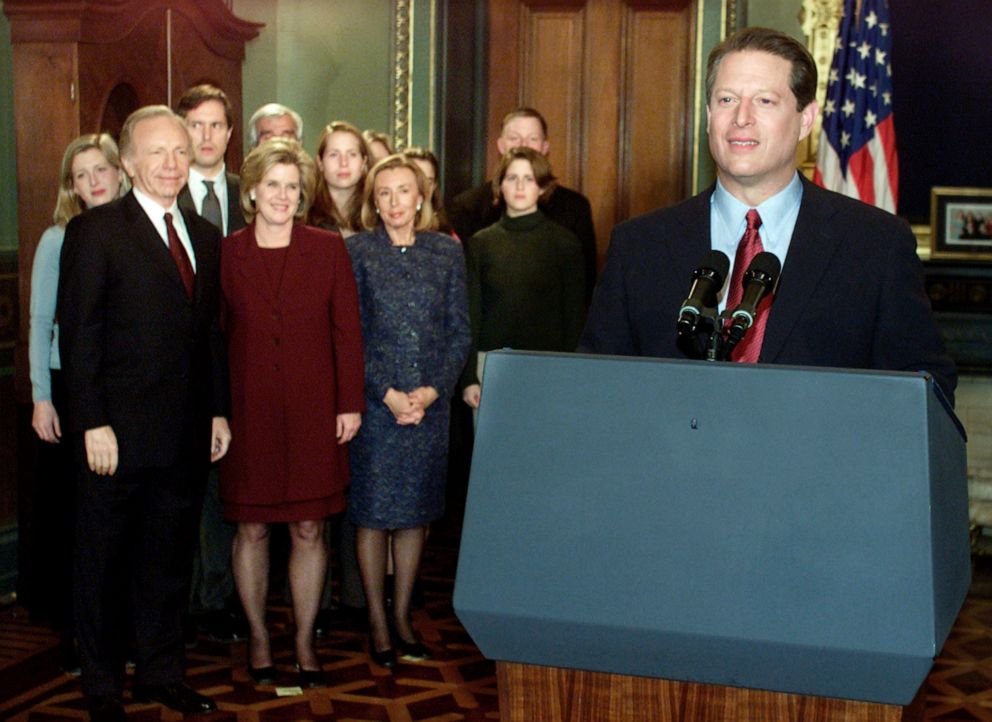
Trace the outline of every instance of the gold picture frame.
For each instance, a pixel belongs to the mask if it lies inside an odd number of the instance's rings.
[[[944,187],[933,187],[931,191],[931,258],[963,260],[992,261],[992,188]]]

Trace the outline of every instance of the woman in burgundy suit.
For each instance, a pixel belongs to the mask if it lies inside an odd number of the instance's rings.
[[[273,139],[258,146],[246,157],[241,174],[242,206],[251,225],[227,238],[222,244],[222,323],[227,336],[232,396],[231,427],[236,446],[221,466],[221,495],[227,519],[239,523],[233,549],[234,576],[250,627],[249,674],[258,685],[275,683],[275,671],[264,618],[267,593],[269,523],[289,522],[291,544],[288,572],[296,625],[295,649],[301,687],[323,686],[324,681],[313,643],[313,630],[327,560],[323,534],[323,517],[343,510],[349,470],[346,446],[360,426],[363,402],[363,354],[356,288],[348,255],[340,235],[301,225],[312,199],[316,165],[295,140]]]

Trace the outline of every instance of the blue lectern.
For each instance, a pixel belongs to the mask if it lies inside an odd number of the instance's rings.
[[[957,616],[970,580],[964,431],[930,379],[921,374],[497,351],[488,355],[454,596],[456,613],[486,657],[502,662],[891,705],[907,705],[914,699]]]

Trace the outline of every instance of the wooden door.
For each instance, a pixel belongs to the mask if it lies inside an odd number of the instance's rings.
[[[694,0],[489,0],[488,129],[489,169],[498,162],[495,144],[503,114],[522,104],[538,109],[548,121],[551,165],[562,183],[587,195],[592,206],[600,257],[605,253],[612,225],[627,218],[684,199],[689,188]]]

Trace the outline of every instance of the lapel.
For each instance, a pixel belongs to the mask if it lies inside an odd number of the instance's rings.
[[[133,194],[129,192],[124,199],[123,207],[127,221],[133,231],[133,242],[146,256],[154,266],[171,279],[172,284],[182,295],[183,299],[187,299],[185,287],[176,264],[164,242],[151,221]]]
[[[806,307],[816,295],[816,291],[825,276],[830,261],[842,239],[831,224],[831,218],[837,212],[830,203],[828,194],[804,178],[802,201],[777,292],[767,324],[761,352],[760,362],[774,362],[782,350]]]
[[[183,217],[193,250],[196,261],[196,271],[194,275],[194,291],[193,296],[194,302],[198,302],[202,295],[201,272],[205,272],[211,264],[210,256],[212,251],[207,244],[209,238],[204,236],[199,230],[199,226],[206,224],[213,230],[213,225],[204,220],[192,209],[180,208]]]
[[[683,274],[688,292],[691,274],[711,249],[711,217],[710,198],[715,188],[715,184],[704,192],[693,197],[680,206],[681,211],[676,218],[678,226],[670,236],[673,240],[669,245],[669,250],[675,263],[675,268],[686,269]]]
[[[196,212],[195,204],[190,193],[188,184],[183,186],[179,194],[177,201],[179,208],[185,211]]]
[[[245,227],[244,216],[240,202],[240,184],[239,177],[233,173],[227,172],[226,174],[228,217],[228,235]]]
[[[255,236],[255,224],[251,223],[248,232],[242,235],[237,246],[232,252],[240,259],[239,270],[247,285],[252,291],[260,294],[269,306],[278,308],[287,295],[300,284],[305,282],[305,278],[309,252],[304,241],[305,231],[303,226],[294,223],[292,231],[291,241],[287,254],[280,287],[276,289],[268,272],[263,256],[264,251],[258,246]]]

